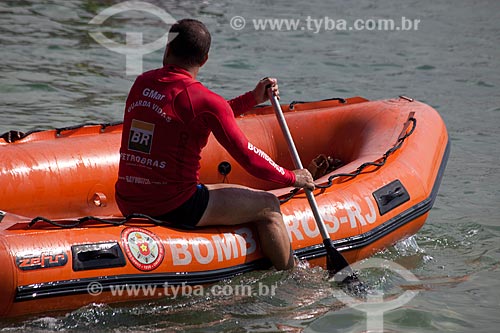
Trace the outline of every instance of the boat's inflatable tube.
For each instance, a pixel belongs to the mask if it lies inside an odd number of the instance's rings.
[[[0,224],[0,260],[4,267],[0,271],[0,316],[9,316],[76,308],[92,302],[117,302],[140,298],[161,297],[160,292],[153,295],[112,295],[112,287],[129,285],[150,285],[155,286],[211,283],[244,272],[269,265],[260,251],[256,229],[249,225],[191,230],[183,230],[156,225],[147,219],[133,218],[124,225],[114,200],[114,186],[117,176],[121,124],[44,131],[19,136],[18,140],[0,139],[0,209],[6,212]],[[405,98],[377,101],[370,101],[357,97],[341,101],[324,101],[283,106],[290,129],[305,166],[320,153],[343,161],[343,166],[317,180],[318,184],[333,185],[314,191],[319,208],[334,244],[350,262],[356,261],[415,233],[422,226],[435,199],[448,154],[448,136],[442,120],[434,109],[424,104]],[[281,206],[289,235],[297,255],[319,265],[324,261],[325,251],[305,195],[301,191]],[[279,196],[286,196],[291,190],[252,177],[230,157],[211,137],[202,157],[201,181],[205,183],[231,182],[271,191]],[[292,169],[292,164],[286,143],[270,107],[256,109],[238,120],[239,125],[254,145],[265,151],[279,164]],[[74,228],[64,228],[56,225],[72,223],[84,215],[97,217],[82,219]],[[339,173],[360,173],[354,177],[331,177]]]

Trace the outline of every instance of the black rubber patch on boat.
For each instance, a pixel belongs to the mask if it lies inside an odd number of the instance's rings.
[[[105,268],[118,267],[126,266],[126,261],[122,250],[117,242],[108,242],[106,243],[97,243],[78,245],[74,245],[71,247],[72,253],[73,270],[76,271]]]
[[[372,193],[377,203],[379,210],[381,216],[388,212],[402,204],[410,199],[410,197],[407,191],[403,185],[399,180],[395,180]]]

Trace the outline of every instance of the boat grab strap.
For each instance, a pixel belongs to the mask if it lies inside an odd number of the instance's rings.
[[[17,141],[21,140],[33,134],[46,131],[42,129],[37,129],[28,132],[24,132],[13,130],[6,132],[0,135],[0,139],[2,139],[7,143],[13,143]],[[103,132],[107,127],[114,126],[122,124],[120,120],[119,122],[97,123],[89,123],[79,124],[71,126],[52,129],[56,131],[56,136],[59,137],[64,131],[68,131],[75,130],[85,127],[92,126],[100,126]]]
[[[405,140],[411,135],[412,135],[416,127],[417,120],[414,116],[416,112],[410,112],[401,132],[395,144],[383,154],[383,156],[374,161],[370,162],[366,162],[360,165],[356,170],[351,173],[339,173],[329,176],[328,180],[326,184],[316,184],[316,188],[325,189],[331,187],[333,184],[333,180],[337,178],[345,177],[349,180],[354,178],[363,172],[367,167],[372,166],[379,168],[383,166],[386,162],[389,156],[391,155],[400,148]],[[295,188],[286,195],[280,199],[280,203],[282,204],[288,201],[294,197],[301,189]],[[408,132],[408,130],[411,124],[411,128]]]
[[[145,222],[153,224],[153,225],[166,226],[178,229],[185,229],[190,230],[195,228],[190,226],[181,224],[174,224],[170,222],[156,219],[148,215],[135,213],[125,216],[127,217],[116,219],[104,219],[92,216],[87,216],[74,220],[56,221],[40,216],[36,217],[29,222],[28,227],[29,228],[33,227],[36,223],[41,222],[45,222],[57,227],[64,228],[74,228],[79,226],[86,222],[92,221],[110,225],[117,226],[123,225],[130,221],[134,219],[141,219]]]
[[[336,97],[334,98],[330,98],[321,100],[321,102],[328,101],[338,101],[343,104],[344,104],[347,102],[345,98]],[[294,109],[295,105],[299,104],[310,103],[314,101],[292,101],[289,105],[289,109],[292,110]]]

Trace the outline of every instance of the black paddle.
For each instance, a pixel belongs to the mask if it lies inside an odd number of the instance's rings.
[[[336,273],[335,280],[339,281],[351,282],[357,279],[345,258],[342,255],[334,246],[327,231],[323,220],[320,214],[313,192],[310,190],[305,189],[305,192],[323,241],[326,251],[326,259],[327,267],[330,277],[333,277]],[[282,131],[287,142],[295,168],[302,170],[303,166],[288,127],[282,110],[277,97],[273,92],[271,88],[267,88],[267,93],[272,104]],[[341,274],[336,274],[341,271]]]

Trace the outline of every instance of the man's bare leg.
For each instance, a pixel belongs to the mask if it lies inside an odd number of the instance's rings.
[[[294,264],[292,248],[280,209],[279,201],[273,194],[263,191],[255,190],[241,186],[229,184],[216,184],[214,185],[206,185],[209,191],[209,202],[206,210],[197,226],[226,225],[236,225],[250,222],[254,222],[258,230],[260,245],[265,256],[269,258],[275,267],[279,270],[288,269],[292,268]]]

